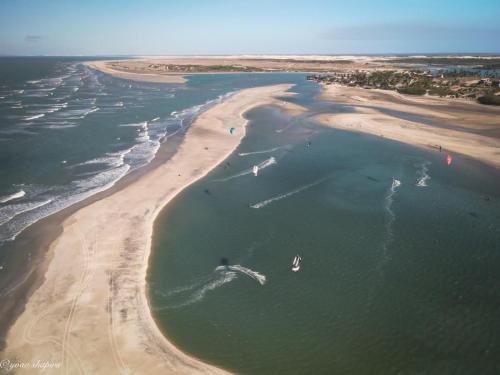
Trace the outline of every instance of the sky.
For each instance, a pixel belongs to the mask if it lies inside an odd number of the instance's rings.
[[[208,55],[231,54],[363,54],[432,53],[500,53],[500,0],[406,0],[392,1],[370,0],[293,0],[289,1],[261,0],[98,0],[0,0],[0,55]]]

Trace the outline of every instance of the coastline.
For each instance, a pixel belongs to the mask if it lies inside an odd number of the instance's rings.
[[[103,73],[109,74],[115,77],[134,81],[138,81],[154,83],[174,83],[181,84],[187,81],[182,74],[177,73],[161,74],[134,73],[121,71],[110,68],[107,64],[110,61],[92,61],[83,63],[86,66],[99,71]]]
[[[498,123],[500,108],[491,107],[487,108],[480,104],[461,100],[432,97],[413,97],[389,91],[367,89],[336,85],[323,85],[320,99],[354,107],[354,113],[324,113],[314,117],[321,125],[349,131],[366,133],[419,147],[439,149],[441,145],[443,152],[458,153],[500,169],[500,127]]]
[[[64,220],[62,232],[50,246],[51,259],[41,286],[28,299],[25,309],[11,328],[7,337],[7,346],[4,357],[29,360],[39,358],[61,363],[62,368],[78,372],[106,369],[110,371],[142,368],[151,371],[222,373],[220,369],[207,365],[182,353],[161,334],[151,315],[146,295],[146,275],[154,220],[165,205],[187,186],[203,176],[228,156],[237,146],[244,135],[246,121],[242,115],[249,109],[260,105],[271,104],[293,112],[302,111],[298,106],[278,100],[274,96],[290,95],[286,92],[292,85],[280,85],[243,90],[201,115],[189,129],[179,149],[171,160],[148,172],[122,189],[80,209]],[[227,120],[238,129],[236,136],[227,136]],[[196,149],[206,154],[201,158],[192,151]],[[186,169],[191,172],[185,177]],[[213,130],[214,123],[219,125]]]

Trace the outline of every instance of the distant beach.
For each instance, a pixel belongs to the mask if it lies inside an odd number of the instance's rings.
[[[440,149],[444,152],[459,153],[478,160],[500,169],[500,159],[498,155],[500,148],[500,132],[498,120],[500,115],[500,108],[488,107],[475,103],[454,99],[430,97],[415,97],[382,90],[374,90],[336,85],[323,86],[321,99],[349,105],[355,108],[355,112],[347,114],[321,114],[316,117],[321,124],[345,130],[368,133],[420,147]],[[413,117],[403,115],[410,113]]]

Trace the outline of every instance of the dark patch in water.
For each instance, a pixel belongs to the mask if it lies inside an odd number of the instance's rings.
[[[229,262],[228,258],[222,257],[220,260],[220,264],[223,266],[227,266],[229,263]]]
[[[371,176],[364,176],[369,180],[375,182],[379,182],[379,180]]]

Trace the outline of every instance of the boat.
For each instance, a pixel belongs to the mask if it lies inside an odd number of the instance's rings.
[[[258,166],[254,165],[253,168],[253,172],[254,176],[257,176],[259,168]]]
[[[300,269],[300,265],[302,258],[297,254],[294,258],[292,264],[292,271],[294,272],[298,272]]]

